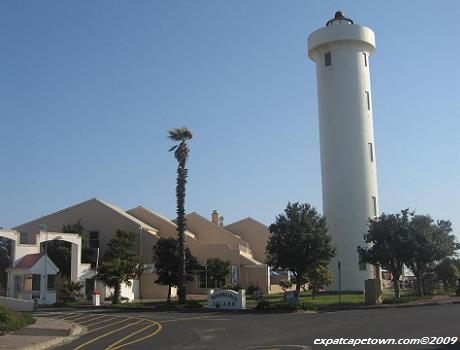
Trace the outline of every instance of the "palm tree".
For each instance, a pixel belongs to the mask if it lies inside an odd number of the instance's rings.
[[[192,132],[185,127],[177,128],[168,131],[168,136],[170,140],[180,143],[169,149],[170,152],[175,150],[174,154],[177,161],[178,161],[177,174],[176,194],[177,202],[177,207],[176,211],[177,215],[178,245],[178,251],[181,261],[178,272],[179,276],[178,293],[179,303],[183,304],[186,300],[185,275],[186,268],[185,241],[185,231],[186,227],[185,210],[185,186],[187,182],[187,174],[186,163],[189,153],[189,149],[186,141],[193,138]]]

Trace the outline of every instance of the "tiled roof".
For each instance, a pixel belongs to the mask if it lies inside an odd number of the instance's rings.
[[[15,268],[20,268],[29,269],[33,267],[40,259],[44,254],[40,253],[36,253],[38,254],[30,254],[26,255],[23,257],[16,263]]]

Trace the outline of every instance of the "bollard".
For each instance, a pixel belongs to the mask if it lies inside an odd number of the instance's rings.
[[[100,306],[100,292],[98,290],[94,290],[93,295],[93,305],[98,306]]]

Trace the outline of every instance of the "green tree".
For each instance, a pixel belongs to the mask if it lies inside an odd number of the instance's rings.
[[[176,197],[177,201],[177,207],[176,211],[177,215],[177,225],[179,245],[178,246],[181,262],[178,272],[180,277],[178,287],[178,295],[180,303],[185,303],[186,299],[185,274],[186,268],[185,241],[186,220],[185,215],[185,189],[187,181],[188,171],[186,167],[186,162],[188,158],[189,152],[187,141],[193,138],[192,132],[185,127],[177,128],[168,131],[168,135],[169,139],[175,142],[180,142],[168,151],[175,151],[174,154],[178,163],[177,172]]]
[[[209,280],[214,282],[214,286],[217,287],[222,288],[223,285],[225,285],[226,278],[230,275],[231,269],[231,264],[229,260],[224,261],[219,258],[208,258],[206,262],[206,267]]]
[[[452,232],[451,223],[448,221],[441,220],[435,223],[433,219],[428,215],[416,215],[411,218],[409,234],[409,245],[407,251],[407,255],[405,259],[405,263],[412,271],[416,279],[417,294],[422,297],[424,293],[424,280],[425,276],[432,274],[434,270],[436,262],[453,255],[460,246]]]
[[[293,284],[291,280],[287,279],[283,279],[278,282],[278,284],[283,291],[284,292],[285,292],[292,287]]]
[[[76,282],[69,280],[65,280],[63,283],[61,291],[65,294],[65,298],[70,302],[75,302],[80,298],[84,296],[82,295],[81,291],[84,286],[84,284],[80,282]]]
[[[71,275],[71,242],[63,241],[55,239],[41,243],[42,247],[45,251],[48,256],[56,265],[59,269],[59,273],[64,279],[69,279]]]
[[[7,281],[7,274],[6,270],[11,264],[11,259],[12,243],[13,241],[5,237],[0,237],[0,272],[1,270],[0,277],[0,285],[4,288],[6,287]]]
[[[89,247],[88,241],[88,237],[84,233],[84,227],[81,219],[79,219],[74,223],[70,223],[63,225],[62,232],[65,233],[75,233],[82,237],[81,261],[84,263],[91,263],[93,268],[95,265],[96,253],[94,248]],[[70,256],[70,251],[69,254]]]
[[[393,282],[395,299],[400,300],[399,280],[402,274],[404,263],[406,259],[409,242],[410,218],[414,215],[406,209],[397,214],[387,214],[383,213],[381,216],[369,220],[368,231],[364,235],[364,241],[369,245],[365,247],[358,247],[358,251],[362,262],[374,264],[379,264],[391,273]]]
[[[82,236],[84,229],[84,227],[81,219],[79,219],[74,223],[69,223],[65,225],[63,225],[62,230],[63,233],[75,233],[80,235],[81,236]]]
[[[444,289],[448,291],[454,288],[457,284],[457,282],[460,277],[460,272],[452,258],[446,258],[439,262],[435,268],[435,271],[437,280],[442,281]]]
[[[103,281],[107,286],[114,289],[113,298],[112,302],[117,305],[120,301],[121,286],[124,282],[127,286],[131,286],[131,280],[139,278],[142,271],[142,264],[135,250],[135,243],[137,240],[137,233],[118,230],[116,232],[116,236],[110,240],[107,246],[107,250],[102,258],[102,262],[97,271],[96,279]]]
[[[181,259],[178,247],[178,240],[173,238],[160,238],[153,248],[153,260],[157,277],[154,283],[165,286],[168,286],[167,303],[171,303],[171,288],[178,286],[180,278],[179,271],[179,267],[181,263]],[[201,268],[196,257],[192,255],[189,248],[185,248],[186,258],[186,280],[191,280],[191,273],[195,270],[199,270]]]
[[[66,279],[70,279],[71,275],[71,243],[66,241],[58,240],[51,240],[42,243],[41,249],[44,250],[49,257],[56,265],[59,269],[59,273],[62,277]],[[63,225],[62,230],[63,233],[73,233],[77,234],[81,236],[84,230],[81,218],[74,223],[70,223]],[[82,261],[86,261],[83,258],[86,252],[85,246],[83,243],[82,254]]]
[[[326,265],[320,265],[315,268],[307,272],[309,287],[312,291],[313,298],[315,298],[318,291],[322,288],[331,284],[334,280],[333,275]]]
[[[266,251],[266,260],[268,265],[275,268],[287,269],[292,272],[295,278],[296,288],[297,293],[299,293],[302,285],[308,281],[308,273],[319,266],[323,266],[328,264],[331,258],[335,256],[335,249],[331,244],[332,237],[328,234],[325,218],[318,213],[314,207],[307,203],[301,204],[297,203],[289,203],[283,213],[277,216],[275,223],[271,224],[269,228],[271,235],[268,240]]]
[[[452,261],[459,271],[460,273],[460,259],[456,258],[451,258]]]

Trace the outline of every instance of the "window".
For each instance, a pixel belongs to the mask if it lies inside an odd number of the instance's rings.
[[[369,111],[371,108],[370,99],[370,95],[369,91],[365,91],[366,98],[367,108]]]
[[[40,291],[41,279],[41,275],[39,274],[33,274],[32,277],[32,291]]]
[[[207,271],[200,271],[198,272],[199,284],[199,288],[208,288],[208,280]]]
[[[331,52],[327,52],[326,54],[325,52],[325,66],[331,66]]]
[[[363,51],[364,64],[366,68],[368,65],[367,58],[367,54],[364,52]]]
[[[54,291],[55,289],[55,275],[48,275],[47,278],[47,290],[50,291]]]
[[[373,162],[374,160],[373,144],[370,141],[368,144],[369,152],[369,156],[370,162]]]
[[[375,196],[372,196],[372,208],[373,216],[376,217],[377,217],[377,201]]]
[[[91,279],[85,279],[85,296],[89,298],[91,298],[95,289],[95,279],[93,278],[89,278]]]
[[[89,234],[89,238],[88,243],[90,248],[99,248],[99,231],[90,231]]]
[[[28,244],[28,233],[26,232],[20,232],[20,244]]]

